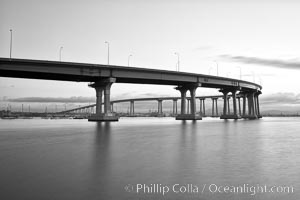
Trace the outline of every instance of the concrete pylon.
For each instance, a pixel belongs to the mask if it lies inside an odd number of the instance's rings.
[[[223,119],[240,119],[241,117],[237,111],[237,107],[236,96],[237,89],[235,88],[231,88],[233,89],[222,89],[219,91],[223,93],[224,102],[223,113],[220,118]],[[233,103],[233,113],[230,113],[229,103],[229,99],[228,95],[229,91],[232,95]]]
[[[186,96],[187,88],[181,87],[176,87],[175,89],[180,91],[181,95],[181,107],[180,114],[182,115],[186,114]]]
[[[112,85],[116,80],[116,78],[106,78],[89,85],[91,87],[95,89],[96,91],[96,113],[90,116],[89,116],[88,120],[91,121],[118,121],[118,117],[114,115],[115,114],[111,112],[110,92],[110,90]],[[104,108],[102,111],[102,98],[104,94]]]
[[[241,117],[242,116],[241,109],[241,104],[240,100],[241,96],[238,96],[236,97],[238,101],[238,113]]]
[[[218,107],[217,102],[218,98],[216,97],[211,98],[212,100],[212,117],[218,117],[219,116],[218,113]]]
[[[254,119],[261,118],[260,112],[259,109],[259,104],[258,95],[261,94],[261,91],[253,90],[251,91],[244,91],[239,94],[243,97],[243,113],[242,118],[249,119]],[[246,109],[247,107],[247,111]]]
[[[132,99],[130,102],[130,114],[129,112],[130,116],[134,116],[135,113],[134,102]]]
[[[242,95],[243,99],[243,115],[242,113],[243,119],[246,114],[246,110],[247,98],[247,94],[245,93],[239,93]]]
[[[256,104],[256,114],[258,118],[262,118],[262,115],[260,113],[259,98],[259,95],[263,93],[261,91],[257,91],[254,95]]]
[[[173,116],[176,116],[177,114],[177,99],[173,99]]]
[[[200,102],[200,114],[203,118],[204,117],[206,116],[206,112],[204,111],[206,111],[205,106],[205,98],[199,98]]]
[[[162,117],[163,116],[162,105],[162,101],[164,100],[158,99],[158,117]]]
[[[201,86],[201,84],[194,84],[196,85],[180,86],[176,87],[175,89],[179,90],[181,93],[181,114],[176,116],[176,120],[201,120],[202,118],[201,116],[196,114],[196,91],[197,87]],[[186,93],[188,89],[190,92],[190,113],[186,113]]]

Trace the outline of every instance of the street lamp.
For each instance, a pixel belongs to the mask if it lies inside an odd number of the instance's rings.
[[[175,52],[175,55],[177,55],[177,71],[179,71],[180,67],[180,62],[179,53],[177,52]]]
[[[218,62],[217,61],[213,61],[216,63],[217,67],[217,77],[219,75]]]
[[[12,56],[12,34],[13,30],[11,28],[10,31],[10,60]]]
[[[109,42],[105,41],[105,42],[107,45],[108,55],[107,53],[108,59],[107,57],[108,61],[108,66],[109,64]]]
[[[128,68],[130,65],[130,57],[132,57],[131,53],[128,57]]]
[[[62,57],[61,56],[63,48],[63,46],[61,46],[59,52],[59,60],[60,62]]]

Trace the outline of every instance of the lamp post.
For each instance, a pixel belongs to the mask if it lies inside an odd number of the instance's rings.
[[[131,53],[128,57],[128,68],[130,65],[130,57],[132,57]]]
[[[180,69],[180,60],[179,53],[177,52],[175,52],[175,55],[177,55],[177,71],[181,70]]]
[[[108,52],[107,56],[108,62],[107,60],[109,66],[109,52],[110,54],[109,50],[110,52],[109,47],[109,42],[105,41],[105,42],[107,45],[107,52],[108,50],[107,54]]]
[[[61,46],[59,52],[59,61],[61,61],[62,56],[61,56],[63,48],[63,46]]]
[[[13,40],[12,35],[13,30],[11,28],[10,31],[10,60],[12,56],[12,38]]]
[[[216,63],[217,67],[217,76],[219,76],[219,75],[218,62],[217,61],[213,61]]]

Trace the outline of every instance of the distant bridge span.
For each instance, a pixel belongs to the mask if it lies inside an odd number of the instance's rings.
[[[223,114],[220,118],[229,119],[238,119],[242,117],[237,113],[236,92],[243,96],[244,107],[246,107],[246,99],[248,103],[248,113],[243,116],[251,119],[260,117],[259,110],[259,105],[258,96],[261,92],[262,87],[258,84],[236,79],[201,74],[152,69],[118,66],[112,65],[90,64],[83,63],[63,62],[39,60],[18,59],[0,58],[0,76],[5,77],[25,78],[36,79],[84,82],[94,82],[88,86],[95,88],[96,92],[96,114],[89,118],[90,121],[117,121],[118,119],[111,111],[110,90],[112,83],[129,83],[148,84],[169,85],[178,86],[175,88],[181,92],[181,112],[176,119],[183,120],[189,119],[194,120],[201,119],[201,116],[196,114],[195,92],[198,87],[217,88],[223,93],[224,101]],[[228,113],[228,93],[232,93],[234,114]],[[191,100],[190,113],[186,109],[186,91],[190,91]],[[102,97],[104,100],[104,109],[102,109]]]
[[[173,102],[173,115],[177,115],[178,114],[177,101],[181,99],[180,97],[153,97],[151,98],[137,98],[125,99],[115,100],[111,101],[111,108],[112,112],[114,110],[113,108],[114,104],[118,103],[122,103],[129,102],[130,104],[130,115],[134,116],[134,104],[135,102],[144,101],[158,101],[158,116],[159,116],[163,115],[162,108],[162,101],[172,100]],[[212,99],[213,103],[212,108],[212,116],[219,116],[218,114],[218,110],[217,99],[224,97],[221,95],[214,95],[212,96],[198,96],[194,98],[201,100],[200,101],[200,113],[203,113],[205,116],[205,99]],[[58,114],[61,113],[68,113],[85,110],[87,109],[96,107],[96,104],[91,104],[89,105],[80,107],[66,110],[58,112]],[[187,96],[188,103],[188,107],[187,111],[189,111],[189,107],[191,98]],[[232,96],[230,95],[227,97],[229,98]],[[237,98],[241,98],[238,95]],[[240,111],[238,112],[241,112],[241,108]],[[239,104],[240,106],[240,101]]]

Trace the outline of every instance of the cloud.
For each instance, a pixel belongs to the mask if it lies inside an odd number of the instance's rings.
[[[256,64],[268,66],[285,69],[300,69],[300,62],[296,62],[295,60],[291,60],[287,61],[286,60],[270,59],[260,58],[256,57],[238,56],[226,55],[222,55],[219,57],[235,61],[236,62],[244,63],[249,64]]]
[[[266,104],[269,106],[277,104],[284,105],[289,104],[291,105],[300,104],[300,94],[288,93],[273,93],[275,94],[266,95],[262,95],[260,98],[260,103],[265,104]]]
[[[48,103],[52,102],[65,103],[84,103],[95,102],[95,97],[84,97],[78,96],[80,97],[71,97],[67,98],[57,97],[30,97],[18,98],[10,99],[7,101],[14,102],[31,102]]]
[[[211,46],[200,46],[194,49],[196,51],[204,51],[211,50],[214,48]]]

